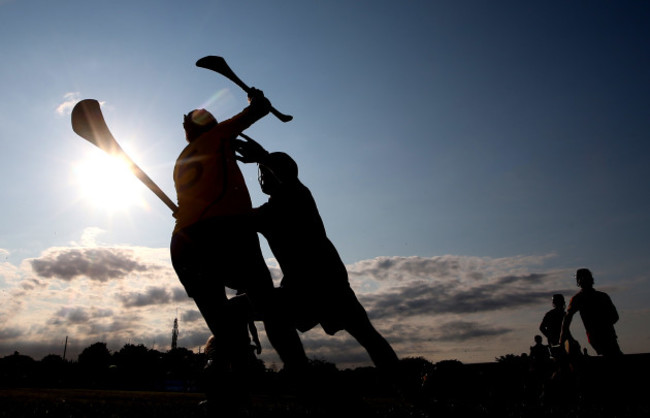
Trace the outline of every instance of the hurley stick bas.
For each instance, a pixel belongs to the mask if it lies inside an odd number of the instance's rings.
[[[176,205],[149,177],[143,170],[139,168],[127,154],[122,149],[111,133],[106,124],[98,101],[93,99],[86,99],[77,103],[72,110],[71,119],[73,131],[86,140],[107,153],[111,155],[120,157],[126,162],[133,174],[153,192],[175,213],[178,208]]]

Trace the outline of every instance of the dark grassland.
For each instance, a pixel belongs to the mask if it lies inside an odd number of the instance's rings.
[[[610,363],[600,358],[587,358],[574,368],[559,370],[555,364],[536,367],[524,356],[506,356],[493,363],[465,365],[454,360],[432,364],[420,359],[404,360],[405,372],[400,394],[380,382],[373,368],[337,371],[329,368],[310,383],[312,389],[296,388],[282,382],[277,372],[253,389],[250,401],[239,408],[207,408],[198,404],[205,398],[202,393],[195,391],[175,392],[160,390],[119,390],[115,388],[80,389],[76,388],[13,387],[5,383],[0,390],[0,417],[90,417],[94,418],[167,417],[335,417],[352,416],[356,418],[395,417],[566,417],[650,417],[650,355],[627,355],[621,360]]]

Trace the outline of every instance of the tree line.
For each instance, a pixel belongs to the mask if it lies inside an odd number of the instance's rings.
[[[205,354],[195,353],[185,348],[177,348],[164,352],[150,349],[143,345],[126,344],[120,350],[110,353],[105,342],[97,342],[82,350],[76,361],[65,360],[59,355],[51,354],[38,361],[17,352],[0,359],[0,386],[9,387],[73,387],[151,390],[193,390],[205,362]]]
[[[205,376],[203,370],[206,363],[206,353],[196,353],[188,349],[180,347],[163,352],[140,345],[127,344],[112,353],[104,342],[97,342],[82,350],[77,360],[66,360],[59,355],[49,354],[39,361],[17,352],[0,359],[0,388],[31,387],[54,388],[76,388],[130,390],[201,392]],[[310,359],[310,384],[314,390],[323,392],[335,388],[340,392],[361,395],[389,395],[394,393],[395,382],[387,382],[373,366],[339,370],[335,364],[321,359]],[[456,360],[447,360],[435,364],[421,357],[409,357],[401,360],[402,378],[401,387],[412,393],[420,393],[425,386],[434,387],[435,376],[448,373],[455,374],[462,363]],[[259,393],[290,393],[295,389],[283,370],[277,370],[273,365],[270,369],[261,359],[256,359],[248,379],[253,391]],[[446,387],[457,378],[445,377]]]
[[[546,411],[557,408],[572,412],[588,410],[597,412],[594,416],[609,416],[602,411],[620,412],[623,405],[628,412],[644,411],[643,417],[650,408],[646,394],[650,386],[634,378],[647,375],[650,370],[650,354],[627,355],[614,365],[597,356],[584,358],[570,368],[560,369],[552,360],[540,365],[532,362],[530,356],[509,354],[496,358],[493,363],[464,364],[456,360],[446,360],[433,363],[421,357],[408,357],[400,360],[401,381],[387,382],[374,366],[340,370],[332,363],[313,358],[306,388],[328,399],[341,399],[347,397],[389,398],[395,396],[395,386],[399,386],[401,393],[425,409],[444,416],[476,415],[476,411],[499,410],[502,416],[526,416],[531,410]],[[76,361],[65,360],[59,355],[49,355],[38,361],[17,352],[0,359],[0,388],[55,388],[201,392],[205,354],[182,348],[162,352],[139,345],[127,344],[119,350],[111,353],[104,343],[98,342],[83,350]],[[252,392],[257,394],[286,395],[296,390],[282,370],[267,367],[260,359],[248,377]]]

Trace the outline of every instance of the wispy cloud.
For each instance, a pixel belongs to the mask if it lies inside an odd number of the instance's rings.
[[[374,287],[367,282],[374,281],[380,284],[375,291],[359,297],[372,313],[374,318],[404,317],[452,313],[457,314],[487,312],[498,310],[518,308],[547,301],[549,289],[564,290],[566,272],[554,272],[530,273],[528,270],[541,262],[546,257],[517,257],[510,259],[497,259],[457,256],[425,257],[382,257],[362,261],[349,266],[351,280],[362,288]]]
[[[72,110],[74,106],[80,99],[80,92],[68,92],[63,95],[63,100],[56,108],[56,113],[63,116],[66,115],[70,115]]]

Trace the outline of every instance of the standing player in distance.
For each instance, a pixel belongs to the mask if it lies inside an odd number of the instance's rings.
[[[365,348],[375,365],[382,371],[394,376],[398,363],[398,358],[390,345],[372,325],[365,310],[359,302],[349,283],[347,270],[332,242],[328,238],[316,204],[309,189],[298,180],[298,168],[294,160],[286,154],[278,152],[269,153],[254,140],[245,141],[237,140],[237,150],[241,155],[240,160],[246,163],[255,162],[259,164],[259,180],[262,192],[270,196],[268,202],[253,211],[252,224],[267,240],[270,248],[276,258],[283,273],[276,303],[298,330],[304,332],[319,324],[330,336],[341,330],[347,331]]]
[[[549,310],[544,316],[539,328],[539,329],[546,338],[549,346],[554,347],[560,345],[560,335],[563,321],[565,314],[565,300],[562,294],[554,294],[552,298],[552,303],[553,309]]]
[[[302,367],[308,362],[295,328],[279,321],[267,307],[273,290],[272,278],[263,258],[257,233],[245,219],[252,209],[249,193],[236,160],[233,141],[239,134],[268,113],[271,105],[260,90],[252,89],[249,95],[250,105],[234,117],[220,123],[205,109],[197,109],[185,115],[183,124],[188,144],[177,159],[174,171],[174,178],[179,210],[174,214],[176,221],[171,240],[170,249],[173,266],[188,295],[193,298],[214,337],[213,358],[222,369],[246,368],[249,343],[247,328],[247,313],[254,310],[262,313],[268,338],[287,367]],[[245,293],[253,306],[242,306],[242,295],[228,302],[226,287]]]
[[[565,310],[566,306],[563,294],[554,294],[552,298],[553,309],[549,310],[544,316],[539,328],[543,335],[546,336],[552,356],[557,359],[566,355],[569,350],[573,356],[579,355],[579,343],[568,333],[565,339],[568,343],[568,347],[563,347],[560,342],[560,336],[562,329],[562,325],[566,312]]]
[[[589,342],[598,354],[608,357],[615,357],[623,354],[620,349],[614,327],[619,318],[618,312],[610,298],[606,293],[598,291],[593,288],[594,281],[591,271],[585,268],[577,269],[576,278],[577,284],[581,289],[570,301],[562,326],[562,331],[560,339],[562,343],[570,337],[569,329],[573,316],[579,311],[585,328]]]

